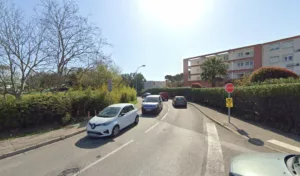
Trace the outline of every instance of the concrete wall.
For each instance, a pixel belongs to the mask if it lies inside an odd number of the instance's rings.
[[[161,88],[166,87],[166,82],[164,81],[147,81],[145,82],[144,83],[144,90],[150,89],[153,88]]]

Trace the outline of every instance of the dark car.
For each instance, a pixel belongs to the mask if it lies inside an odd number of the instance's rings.
[[[162,97],[163,101],[168,101],[169,97],[169,96],[168,92],[161,92],[158,94]]]
[[[152,94],[148,92],[147,92],[143,94],[142,93],[142,98],[144,98],[150,95]]]
[[[186,109],[187,105],[187,102],[184,96],[175,96],[173,100],[173,106],[176,107],[185,107]]]
[[[156,114],[160,113],[160,112],[163,108],[163,104],[162,99],[160,95],[149,95],[143,100],[142,107],[142,114],[151,113],[156,113]]]

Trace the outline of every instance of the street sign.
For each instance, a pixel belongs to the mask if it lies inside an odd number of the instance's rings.
[[[227,83],[225,86],[225,91],[228,93],[232,93],[234,90],[234,85],[231,83]]]
[[[233,99],[231,98],[226,98],[226,107],[228,108],[232,108],[233,106]]]
[[[112,90],[112,80],[110,78],[108,81],[108,91],[111,92]]]

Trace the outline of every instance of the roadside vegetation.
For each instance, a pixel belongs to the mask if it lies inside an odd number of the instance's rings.
[[[289,132],[300,134],[300,110],[299,106],[300,102],[300,81],[297,75],[287,69],[274,67],[269,67],[265,68],[262,68],[255,72],[251,75],[234,81],[234,84],[238,84],[231,96],[234,102],[234,106],[232,109],[232,113],[239,118],[265,124],[271,127]],[[190,101],[209,107],[216,109],[225,113],[227,112],[227,108],[225,106],[225,100],[228,96],[223,87],[219,87],[215,88],[174,88],[152,89],[146,91],[155,94],[161,92],[169,92],[170,96],[181,95],[186,97]]]
[[[144,79],[143,75],[130,75],[130,81],[126,80],[120,69],[112,60],[109,54],[103,53],[103,48],[111,46],[101,34],[101,29],[90,22],[88,18],[80,15],[78,6],[74,1],[68,0],[64,1],[48,0],[42,0],[36,5],[34,15],[28,18],[19,7],[7,1],[0,1],[0,117],[0,132],[16,131],[24,129],[34,129],[41,132],[43,127],[60,127],[75,122],[83,121],[83,117],[87,117],[89,112],[91,116],[95,115],[105,107],[114,103],[123,103],[127,102],[136,103],[136,91],[134,88],[136,78],[141,90]],[[108,83],[110,80],[112,84],[112,92],[108,91]]]

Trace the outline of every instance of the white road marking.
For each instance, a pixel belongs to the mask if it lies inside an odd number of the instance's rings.
[[[270,140],[267,141],[267,142],[280,146],[287,149],[295,151],[300,153],[300,148],[286,143],[279,141],[278,141],[274,139]]]
[[[207,156],[206,171],[205,176],[216,176],[223,175],[225,171],[223,157],[221,146],[219,140],[218,133],[216,127],[214,123],[206,123],[208,136],[208,149]]]
[[[130,141],[124,144],[118,148],[111,152],[106,155],[98,160],[97,160],[89,165],[82,169],[77,173],[72,176],[76,176],[88,169],[95,165],[96,164],[102,161],[108,157],[112,155],[118,151],[125,147],[131,143],[135,141],[133,140]]]
[[[160,123],[158,122],[152,126],[147,130],[144,132],[147,133],[151,130]]]
[[[168,115],[169,110],[168,108],[168,112],[163,116],[161,120],[164,120],[167,115]]]

